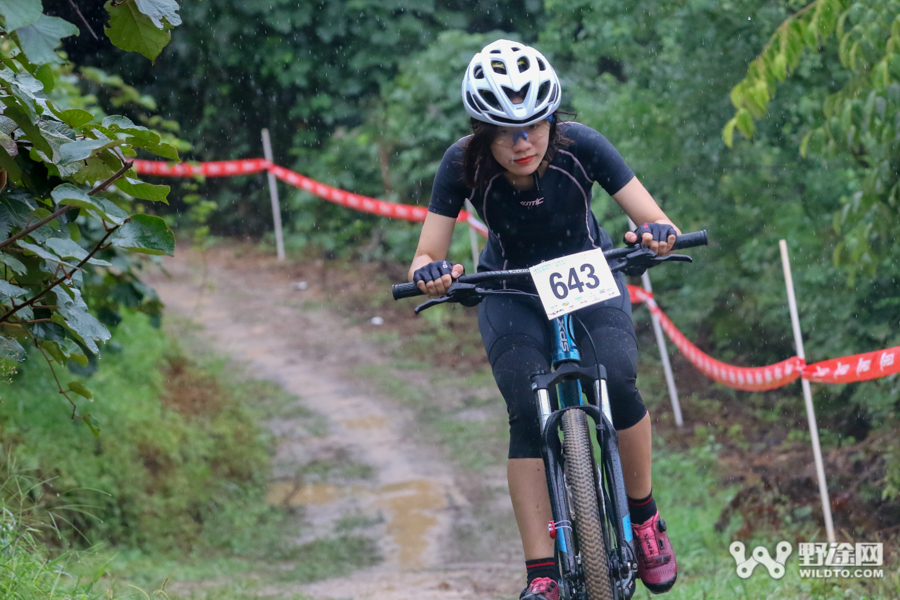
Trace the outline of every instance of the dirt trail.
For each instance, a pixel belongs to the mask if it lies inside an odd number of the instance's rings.
[[[289,268],[258,256],[237,258],[232,250],[218,249],[201,254],[179,250],[175,258],[164,262],[170,277],[154,276],[152,282],[170,312],[178,313],[199,324],[216,349],[249,368],[254,377],[272,380],[300,399],[296,402],[328,421],[325,435],[304,435],[296,419],[280,418],[269,423],[278,440],[269,502],[306,506],[305,526],[296,535],[298,543],[326,535],[340,519],[352,515],[377,515],[382,522],[372,529],[385,560],[379,566],[359,571],[345,578],[328,580],[292,589],[290,585],[278,585],[264,591],[275,595],[299,592],[317,599],[429,600],[511,598],[522,581],[521,566],[516,562],[464,564],[445,561],[466,554],[454,547],[453,528],[457,522],[472,521],[473,506],[457,484],[457,475],[441,459],[440,450],[411,440],[406,433],[414,426],[402,410],[351,377],[352,366],[384,363],[372,345],[365,343],[360,332],[326,310],[309,311],[299,300]],[[372,476],[354,479],[352,484],[304,481],[300,469],[315,459],[336,461],[365,465]]]

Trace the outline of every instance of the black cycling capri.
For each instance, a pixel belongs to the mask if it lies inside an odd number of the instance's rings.
[[[509,458],[540,458],[539,418],[529,375],[538,370],[549,371],[551,346],[547,317],[539,301],[533,297],[511,294],[507,296],[496,295],[485,298],[479,306],[478,314],[480,331],[496,382],[507,404],[510,429]],[[574,329],[583,364],[590,364],[595,360],[593,348],[585,336],[585,330],[581,323],[588,329],[599,354],[599,362],[606,367],[613,423],[617,430],[626,429],[638,423],[647,412],[636,386],[637,348],[630,303],[623,279],[618,277],[622,296],[575,311]]]

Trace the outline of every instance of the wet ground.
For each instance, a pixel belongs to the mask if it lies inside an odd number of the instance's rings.
[[[463,524],[469,530],[479,530],[478,520],[485,518],[476,503],[488,497],[493,518],[511,520],[511,505],[498,491],[497,472],[487,474],[483,483],[452,470],[439,448],[409,433],[417,426],[397,402],[381,397],[355,375],[360,365],[377,365],[384,361],[375,348],[363,339],[362,333],[325,309],[311,310],[299,301],[290,269],[260,256],[239,258],[229,249],[214,249],[202,254],[179,250],[175,258],[164,262],[170,277],[154,276],[152,283],[169,310],[186,317],[203,327],[202,336],[256,378],[271,379],[297,398],[304,411],[313,411],[323,422],[322,431],[310,436],[297,419],[279,418],[268,424],[278,440],[268,501],[273,504],[303,507],[303,524],[288,534],[299,543],[327,536],[349,518],[369,524],[365,532],[375,537],[384,560],[379,566],[355,572],[349,576],[296,587],[284,583],[265,588],[264,593],[276,596],[299,592],[317,599],[367,599],[418,600],[515,598],[522,583],[523,569],[510,539],[479,539],[479,546],[504,545],[496,562],[471,559],[454,531]],[[309,465],[320,464],[337,473],[334,477],[309,477]]]

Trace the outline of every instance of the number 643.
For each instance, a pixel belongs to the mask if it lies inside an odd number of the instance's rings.
[[[571,290],[576,290],[580,293],[583,292],[585,287],[589,289],[595,289],[600,286],[600,280],[595,274],[594,266],[590,263],[586,263],[581,265],[577,270],[588,279],[587,284],[581,280],[575,267],[569,268],[568,281],[564,281],[562,273],[554,272],[550,274],[549,280],[553,294],[560,300],[565,299]]]

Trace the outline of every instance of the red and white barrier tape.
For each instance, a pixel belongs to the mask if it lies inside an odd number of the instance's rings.
[[[786,385],[800,377],[804,362],[798,357],[793,357],[775,364],[763,367],[747,368],[729,365],[713,358],[703,352],[688,340],[674,325],[659,307],[650,293],[640,287],[628,285],[632,302],[644,302],[652,313],[657,316],[663,329],[671,340],[688,359],[693,364],[707,376],[727,386],[747,391],[766,391]]]
[[[865,381],[890,375],[900,373],[900,346],[897,347],[823,361],[806,366],[803,371],[803,377],[813,382],[835,384]]]
[[[784,386],[802,377],[812,382],[836,384],[863,381],[900,373],[900,346],[893,348],[828,360],[808,365],[796,356],[772,365],[753,368],[738,367],[721,362],[704,353],[687,339],[674,325],[658,306],[650,292],[636,286],[627,285],[632,303],[644,302],[652,313],[659,318],[663,330],[689,361],[710,378],[732,388],[749,391],[765,391]],[[328,201],[367,213],[410,221],[424,221],[427,211],[424,207],[393,203],[354,194],[321,183],[262,159],[239,160],[198,163],[172,163],[142,160],[134,160],[134,167],[137,173],[151,175],[185,177],[201,175],[211,177],[244,175],[270,170],[275,177],[284,182]],[[466,222],[486,238],[489,230],[478,218],[466,211],[461,211],[457,221]]]
[[[244,159],[240,160],[199,163],[170,163],[157,161],[135,160],[134,167],[137,173],[164,176],[187,177],[200,175],[210,177],[245,175],[270,170],[276,178],[294,187],[301,189],[325,200],[359,211],[386,217],[416,222],[424,221],[427,211],[425,207],[394,203],[359,195],[328,186],[285,168],[275,165],[264,159]],[[468,223],[486,238],[488,232],[486,226],[474,216],[465,211],[461,211],[457,221]]]
[[[265,159],[244,159],[242,160],[220,161],[200,163],[172,163],[159,161],[135,160],[133,166],[137,173],[164,176],[187,177],[200,175],[210,177],[233,176],[248,174],[266,171],[273,165]]]
[[[872,352],[833,359],[807,365],[803,359],[795,356],[775,364],[763,367],[749,368],[737,367],[720,362],[706,354],[685,338],[658,306],[651,294],[640,287],[627,285],[632,303],[645,302],[652,313],[660,319],[660,323],[667,335],[692,364],[709,377],[729,387],[749,391],[766,391],[786,385],[801,377],[812,382],[834,384],[859,382],[900,373],[900,346]]]

